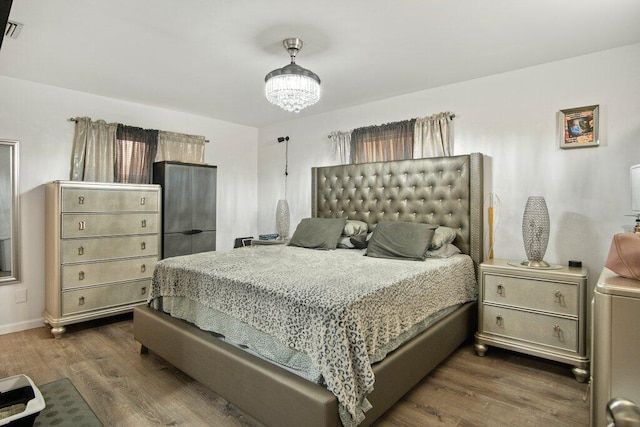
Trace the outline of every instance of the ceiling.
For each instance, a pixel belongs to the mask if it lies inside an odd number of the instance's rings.
[[[9,20],[25,24],[17,40],[5,38],[0,53],[0,74],[64,88],[185,112],[236,123],[258,127],[394,96],[640,42],[640,0],[315,0],[108,0],[14,1]],[[269,104],[264,97],[264,75],[290,62],[281,40],[297,36],[305,42],[296,63],[317,73],[322,81],[322,98],[318,103],[296,115]]]

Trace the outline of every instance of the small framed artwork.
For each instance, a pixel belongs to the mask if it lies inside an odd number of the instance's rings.
[[[595,146],[599,145],[599,105],[592,105],[583,107],[573,108],[562,110],[558,113],[558,133],[560,148],[575,148]]]

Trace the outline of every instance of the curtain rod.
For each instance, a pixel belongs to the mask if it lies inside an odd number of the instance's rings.
[[[455,117],[457,116],[454,114],[450,114],[449,117],[452,121]],[[328,138],[331,139],[332,137],[332,135],[328,135]]]
[[[68,121],[72,122],[76,122],[78,121],[74,118],[69,118]],[[209,143],[210,141],[207,139],[204,140],[205,143]]]

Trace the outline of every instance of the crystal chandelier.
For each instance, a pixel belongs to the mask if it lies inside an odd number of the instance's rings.
[[[295,63],[295,58],[298,51],[302,48],[303,44],[302,40],[295,38],[288,38],[283,41],[283,45],[291,57],[291,63],[282,68],[274,70],[267,74],[265,78],[265,93],[268,101],[290,112],[298,112],[307,107],[316,103],[320,97],[320,79],[316,74],[311,71],[301,67]]]

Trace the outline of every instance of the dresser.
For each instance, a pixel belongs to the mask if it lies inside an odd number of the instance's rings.
[[[160,253],[160,187],[156,185],[123,184],[64,181],[55,181],[45,185],[45,308],[43,315],[45,322],[49,324],[54,337],[60,338],[65,331],[65,325],[131,311],[133,307],[145,302],[150,288],[152,274]]]
[[[604,267],[596,286],[593,299],[592,357],[591,410],[591,427],[607,426],[606,405],[612,398],[625,398],[640,405],[640,281],[621,277]]]
[[[572,365],[572,371],[578,381],[585,382],[588,378],[589,359],[587,349],[587,323],[586,308],[587,272],[586,268],[567,267],[563,266],[556,269],[537,269],[515,266],[516,262],[496,259],[481,263],[479,271],[479,280],[478,329],[475,347],[478,355],[484,356],[489,346],[495,346]]]

